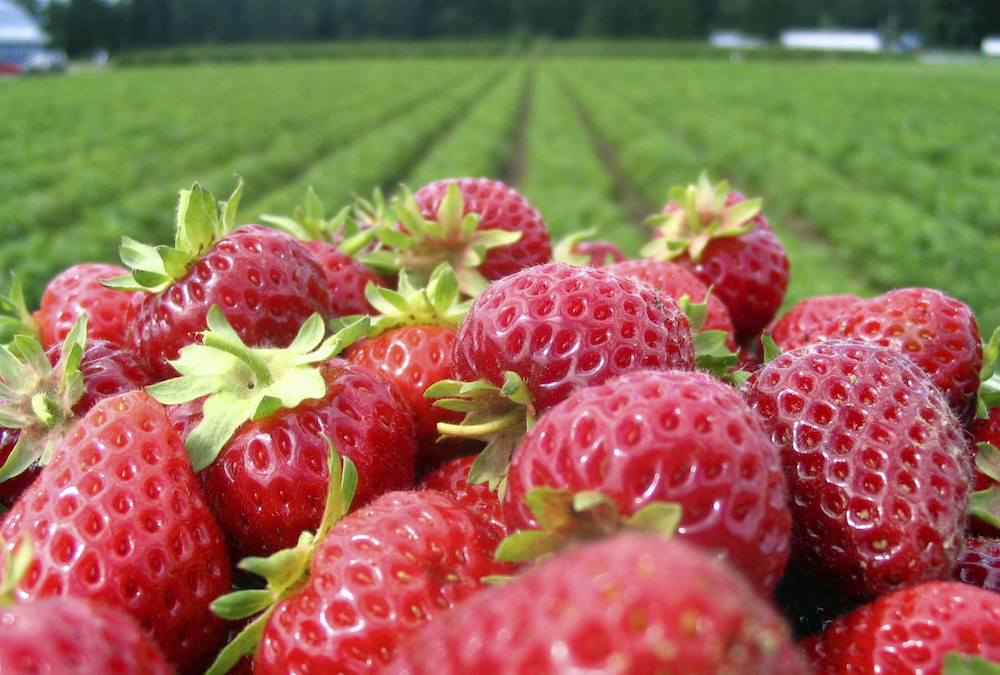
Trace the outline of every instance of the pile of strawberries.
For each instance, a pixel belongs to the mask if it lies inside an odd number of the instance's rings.
[[[80,263],[53,278],[37,308],[28,308],[16,280],[4,302],[7,343],[0,348],[0,624],[0,672],[6,673],[580,673],[903,673],[982,672],[1000,657],[1000,380],[994,373],[1000,336],[982,336],[969,306],[933,288],[901,288],[870,298],[836,295],[809,298],[783,311],[789,276],[787,252],[755,200],[704,177],[671,191],[640,258],[628,259],[614,243],[579,235],[554,243],[542,215],[515,189],[489,178],[446,179],[327,213],[313,191],[292,215],[237,221],[242,184],[223,202],[196,185],[180,194],[174,244],[154,246],[124,238],[120,265]]]

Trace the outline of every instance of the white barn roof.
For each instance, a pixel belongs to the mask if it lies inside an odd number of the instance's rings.
[[[881,39],[877,31],[832,30],[793,29],[784,31],[780,37],[781,45],[787,48],[876,52],[882,48]]]
[[[25,9],[7,0],[0,0],[0,43],[43,44],[48,41],[48,35],[40,29],[36,22]]]

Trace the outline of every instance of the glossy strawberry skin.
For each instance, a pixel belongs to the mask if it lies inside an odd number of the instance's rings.
[[[892,290],[869,300],[852,304],[837,315],[825,329],[826,334],[833,338],[858,339],[892,347],[904,354],[929,374],[935,385],[943,391],[960,421],[967,424],[973,417],[983,358],[981,337],[974,313],[968,305],[933,288],[912,287]]]
[[[96,673],[107,675],[173,675],[174,672],[155,643],[123,612],[99,603],[72,597],[52,597],[0,608],[0,624],[4,627],[0,634],[0,671],[7,675],[35,675],[39,673],[57,673],[65,675]]]
[[[941,673],[944,655],[951,651],[978,655],[991,660],[1000,660],[1000,594],[970,585],[952,581],[928,581],[891,592],[835,620],[820,635],[804,639],[802,643],[818,675],[837,675],[850,673]]]
[[[944,398],[921,369],[892,348],[854,340],[826,340],[783,353],[754,373],[741,389],[782,451],[791,497],[794,558],[849,597],[866,600],[899,587],[925,580],[946,578],[960,549],[970,485],[969,451],[959,423]]]
[[[652,259],[637,259],[625,261],[607,266],[607,270],[643,281],[678,301],[686,295],[693,304],[703,303],[708,299],[707,314],[703,325],[700,330],[719,330],[727,334],[726,347],[735,352],[737,348],[733,325],[727,307],[714,293],[710,293],[708,286],[690,270],[672,261]]]
[[[360,475],[354,505],[361,506],[383,493],[413,486],[416,445],[413,413],[396,388],[374,370],[335,359],[319,367],[328,385],[324,399],[310,399],[292,409],[282,409],[260,420],[244,422],[214,461],[197,475],[208,503],[225,533],[233,561],[252,555],[264,556],[295,545],[302,531],[314,531],[320,522],[328,488],[328,437],[341,456],[352,459]],[[170,407],[168,414],[183,439],[201,418],[197,402]]]
[[[490,489],[487,483],[470,483],[468,479],[474,463],[477,459],[477,455],[467,455],[453,458],[426,475],[416,484],[415,489],[442,492],[454,498],[461,504],[488,523],[502,540],[510,533],[503,515],[501,505],[496,492]]]
[[[517,373],[526,383],[537,412],[544,411],[581,387],[597,384],[618,375],[640,369],[669,369],[693,370],[695,365],[690,325],[680,308],[644,283],[598,268],[577,267],[559,262],[532,267],[494,282],[478,297],[460,327],[453,357],[455,378],[466,381],[484,379],[500,387],[508,370]]]
[[[379,278],[374,271],[359,260],[336,248],[336,246],[321,240],[311,240],[304,243],[317,259],[322,267],[330,290],[331,316],[344,316],[375,313],[365,296],[365,289],[368,283],[379,284]]]
[[[826,333],[826,327],[833,318],[852,304],[863,299],[859,296],[848,293],[807,297],[793,305],[789,310],[775,319],[767,329],[777,346],[784,352],[829,337]]]
[[[463,214],[474,213],[480,214],[479,230],[497,229],[522,233],[520,239],[512,244],[490,249],[478,269],[487,280],[495,280],[529,266],[549,262],[552,257],[551,238],[546,224],[540,213],[526,198],[511,187],[499,181],[487,178],[455,178],[434,181],[418,189],[413,196],[424,218],[433,220],[450,184],[456,184],[463,199]]]
[[[769,595],[775,588],[789,558],[791,521],[787,504],[788,494],[779,451],[765,432],[758,418],[732,386],[701,372],[638,371],[578,391],[543,415],[524,436],[511,462],[503,505],[504,518],[512,530],[538,528],[524,501],[528,491],[538,487],[561,488],[576,492],[595,490],[609,497],[626,517],[654,502],[673,502],[682,506],[682,519],[677,535],[709,549],[746,575],[763,594]]]
[[[484,588],[483,575],[510,574],[511,567],[492,558],[499,540],[489,526],[449,496],[428,491],[391,492],[337,522],[320,544],[311,564],[309,580],[302,590],[280,602],[268,621],[254,663],[257,675],[293,672],[377,673],[393,655],[399,642],[426,622],[432,621]]]
[[[27,536],[32,542],[34,557],[26,575],[15,591],[19,602],[52,596],[77,596],[107,604],[125,611],[156,641],[173,666],[182,672],[204,667],[226,633],[224,622],[209,611],[210,602],[231,589],[230,566],[221,531],[205,504],[183,444],[169,424],[163,406],[143,391],[134,391],[99,401],[77,424],[30,487],[7,514],[0,530],[7,551]]]
[[[988,443],[1000,449],[1000,407],[987,408],[986,417],[975,417],[968,426],[972,444]],[[967,527],[971,533],[994,537],[1000,537],[1000,529],[993,525],[971,514]],[[985,490],[995,485],[997,481],[981,471],[974,462],[972,468],[972,487],[973,491]]]
[[[124,346],[129,344],[126,314],[134,294],[128,291],[108,289],[100,281],[128,274],[128,270],[118,265],[107,263],[78,263],[67,268],[51,279],[43,292],[38,309],[32,315],[39,329],[42,347],[49,348],[62,343],[80,316],[85,313],[88,318],[88,338],[107,340],[115,344]]]
[[[753,219],[753,228],[747,233],[737,236],[716,238],[710,241],[698,258],[693,260],[687,251],[672,260],[694,272],[727,305],[734,328],[737,341],[743,343],[756,338],[780,310],[789,281],[790,267],[785,247],[773,231],[766,217],[759,213]],[[725,203],[729,205],[746,200],[745,196],[736,191],[730,191]],[[669,202],[662,211],[667,212],[678,207]]]
[[[788,625],[744,578],[701,549],[678,538],[668,539],[653,535],[625,534],[567,549],[502,586],[488,588],[428,625],[404,643],[395,659],[383,672],[387,675],[454,675],[473,673],[553,675],[557,673],[744,673],[750,675],[804,675],[811,671],[791,639]]]
[[[209,309],[216,304],[244,342],[251,346],[289,346],[305,319],[317,312],[326,317],[330,316],[330,294],[325,275],[318,261],[302,242],[287,234],[265,226],[251,224],[240,226],[224,237],[195,262],[186,275],[158,294],[145,292],[137,294],[129,308],[129,317],[136,353],[148,363],[152,372],[161,379],[177,375],[167,361],[176,358],[182,347],[197,340],[197,334],[207,329],[206,318]]]
[[[951,574],[952,579],[977,586],[996,592],[1000,592],[1000,538],[992,536],[982,536],[968,533]]]
[[[423,396],[426,389],[437,381],[450,378],[452,373],[452,355],[457,335],[453,329],[441,326],[409,325],[390,330],[378,336],[361,340],[345,350],[344,357],[347,361],[379,371],[396,384],[415,415],[417,428],[417,466],[416,475],[420,476],[456,455],[473,453],[477,447],[474,442],[458,438],[441,438],[437,428],[438,422],[459,423],[463,414],[434,405],[434,400]]]

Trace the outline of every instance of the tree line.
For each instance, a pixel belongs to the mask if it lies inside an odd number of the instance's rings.
[[[891,38],[904,33],[918,33],[926,46],[956,48],[977,47],[986,34],[1000,33],[1000,3],[996,0],[17,0],[38,17],[57,45],[74,57],[100,50],[118,51],[179,45],[379,39],[504,38],[543,36],[559,39],[584,38],[633,38],[701,40],[714,30],[737,30],[771,40],[786,28],[816,27],[878,29]]]

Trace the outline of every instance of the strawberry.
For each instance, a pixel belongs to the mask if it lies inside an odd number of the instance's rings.
[[[204,502],[182,442],[169,423],[162,405],[145,392],[136,390],[98,401],[77,423],[21,498],[15,503],[0,527],[0,535],[8,552],[25,540],[32,542],[33,558],[14,592],[18,601],[25,602],[52,596],[74,596],[103,603],[125,612],[152,638],[179,672],[194,672],[203,667],[224,639],[225,624],[210,613],[208,604],[230,589],[230,566],[221,531]]]
[[[197,185],[181,194],[174,247],[150,247],[126,238],[122,247],[122,257],[134,271],[129,275],[104,282],[114,288],[143,291],[135,296],[128,313],[136,353],[149,364],[151,372],[161,380],[176,374],[168,362],[176,357],[182,347],[196,340],[210,308],[217,305],[247,344],[283,347],[289,345],[304,321],[315,312],[330,318],[330,293],[324,272],[313,254],[296,237],[273,228],[255,224],[235,226],[235,212],[242,189],[242,182],[217,214],[213,197]]]
[[[789,261],[785,248],[760,210],[761,202],[730,189],[726,180],[713,187],[703,172],[697,184],[671,188],[668,201],[660,214],[647,220],[655,228],[653,238],[641,251],[644,257],[673,260],[697,274],[727,306],[734,326],[736,340],[742,344],[755,339],[774,317],[782,305],[789,280]]]
[[[694,370],[695,364],[690,324],[678,305],[643,283],[600,268],[579,267],[563,263],[550,263],[531,267],[494,282],[475,301],[461,325],[453,356],[456,379],[467,381],[484,379],[500,387],[511,370],[525,382],[535,412],[540,414],[583,386],[598,384],[620,374],[641,369],[669,369]]]
[[[868,300],[851,304],[835,316],[823,330],[828,337],[863,340],[897,349],[926,371],[936,386],[943,391],[960,421],[968,424],[974,414],[983,358],[982,340],[975,316],[968,305],[933,288],[912,287],[892,290]]]
[[[324,271],[331,294],[331,311],[333,316],[342,316],[371,313],[375,311],[367,301],[364,288],[370,283],[379,283],[379,277],[374,270],[360,260],[358,255],[375,241],[376,232],[374,227],[361,228],[356,221],[349,219],[350,208],[344,208],[332,218],[325,218],[325,208],[311,186],[304,204],[295,208],[291,217],[268,215],[261,216],[262,222],[288,232],[305,243],[306,247],[314,254]],[[380,193],[376,193],[376,206],[371,209],[384,208],[380,199]],[[358,210],[365,201],[359,200]]]
[[[644,507],[657,502],[679,504],[682,515],[677,536],[697,543],[745,574],[764,595],[773,592],[789,557],[791,520],[787,504],[788,494],[779,451],[765,432],[756,415],[732,386],[702,372],[644,370],[619,376],[604,383],[579,390],[541,416],[522,439],[512,459],[502,504],[505,521],[512,530],[537,529],[541,526],[529,510],[527,498],[532,490],[542,487],[578,493],[592,490],[608,498],[621,516],[630,517]]]
[[[953,581],[927,581],[888,593],[833,621],[820,635],[807,638],[801,643],[819,675],[836,675],[850,673],[941,673],[944,665],[957,655],[972,655],[991,660],[1000,660],[1000,594],[970,585]]]
[[[767,328],[772,339],[779,349],[786,351],[826,338],[825,329],[830,320],[853,303],[863,299],[859,296],[848,294],[833,294],[807,297],[801,300],[775,319]]]
[[[1000,538],[971,534],[967,534],[951,574],[951,578],[993,591],[1000,591]]]
[[[149,377],[123,349],[105,340],[87,338],[88,317],[83,313],[63,342],[43,351],[42,345],[27,336],[17,335],[10,347],[0,346],[0,451],[0,503],[9,508],[30,483],[75,421],[101,399],[143,387],[149,382]]]
[[[73,597],[52,597],[0,608],[0,623],[4,627],[0,634],[0,671],[7,675],[35,675],[39,673],[57,673],[62,675],[119,674],[172,675],[173,671],[160,650],[129,616],[117,609],[95,602]]]
[[[407,635],[484,588],[483,577],[508,571],[508,566],[492,559],[498,541],[491,527],[446,495],[424,491],[387,493],[367,507],[348,515],[333,526],[320,544],[311,564],[309,582],[297,593],[279,602],[265,628],[255,660],[255,674],[276,673],[299,669],[353,673],[376,673],[392,657],[399,642]]]
[[[371,368],[349,364],[333,356],[343,343],[353,341],[363,328],[354,324],[328,338],[319,315],[311,316],[289,348],[252,348],[245,345],[215,307],[208,315],[209,330],[201,334],[201,343],[186,346],[173,364],[181,376],[151,386],[147,390],[168,406],[169,417],[185,441],[209,505],[225,533],[234,560],[249,555],[265,555],[293,545],[302,531],[316,528],[320,519],[328,482],[326,463],[328,437],[357,466],[361,477],[356,502],[360,506],[384,492],[413,486],[416,448],[413,413],[395,386]]]
[[[475,297],[488,283],[526,267],[552,261],[552,247],[550,233],[542,216],[529,201],[512,187],[500,181],[486,178],[455,178],[437,180],[422,187],[412,194],[407,191],[395,202],[399,223],[397,227],[380,229],[378,235],[388,249],[369,258],[377,264],[387,264],[406,271],[418,280],[425,280],[441,263],[447,263],[456,271],[463,293]]]
[[[960,548],[970,487],[970,455],[962,428],[940,390],[935,387],[925,372],[895,349],[863,341],[832,339],[784,352],[749,376],[741,390],[762,419],[768,432],[781,449],[790,490],[793,525],[793,558],[849,597],[866,600],[905,585],[947,577]]]
[[[454,456],[475,452],[480,447],[476,442],[456,437],[442,437],[438,431],[438,422],[457,423],[461,421],[461,413],[435,405],[435,399],[425,396],[426,389],[434,383],[451,377],[453,348],[457,338],[457,327],[464,317],[470,303],[460,301],[457,279],[449,266],[443,264],[432,275],[425,287],[413,286],[406,272],[400,274],[397,291],[370,284],[367,291],[369,304],[375,308],[366,337],[348,346],[342,355],[347,361],[377,370],[397,385],[416,417],[417,427],[417,473],[418,477]]]
[[[502,513],[501,504],[496,493],[483,483],[473,483],[468,480],[476,459],[476,455],[466,455],[453,458],[445,462],[434,470],[424,475],[416,485],[415,489],[443,492],[454,498],[465,507],[485,520],[497,533],[501,540],[508,536],[509,530]]]
[[[720,299],[710,292],[709,288],[695,273],[675,262],[648,258],[620,262],[608,265],[607,269],[615,273],[644,281],[679,302],[686,297],[691,304],[707,304],[705,319],[696,332],[714,330],[725,333],[725,346],[732,351],[736,351],[738,347],[735,338],[733,324],[726,306]]]
[[[488,523],[445,494],[431,491],[398,491],[385,494],[359,510],[351,506],[358,474],[352,462],[333,451],[326,457],[330,479],[323,519],[315,533],[304,532],[297,545],[266,558],[247,558],[240,566],[264,578],[267,588],[236,591],[215,603],[218,613],[235,619],[256,615],[239,636],[222,651],[208,673],[215,675],[240,662],[244,655],[254,653],[253,670],[257,673],[304,672],[376,673],[393,654],[398,643],[406,636],[484,587],[483,576],[510,573],[512,567],[493,558],[499,538]]]
[[[386,675],[455,675],[469,673],[519,674],[592,673],[688,673],[805,674],[811,671],[791,638],[787,623],[746,579],[702,549],[680,539],[669,539],[647,534],[619,534],[608,539],[568,548],[502,585],[488,588],[432,621],[402,643],[394,660],[382,672]]]

